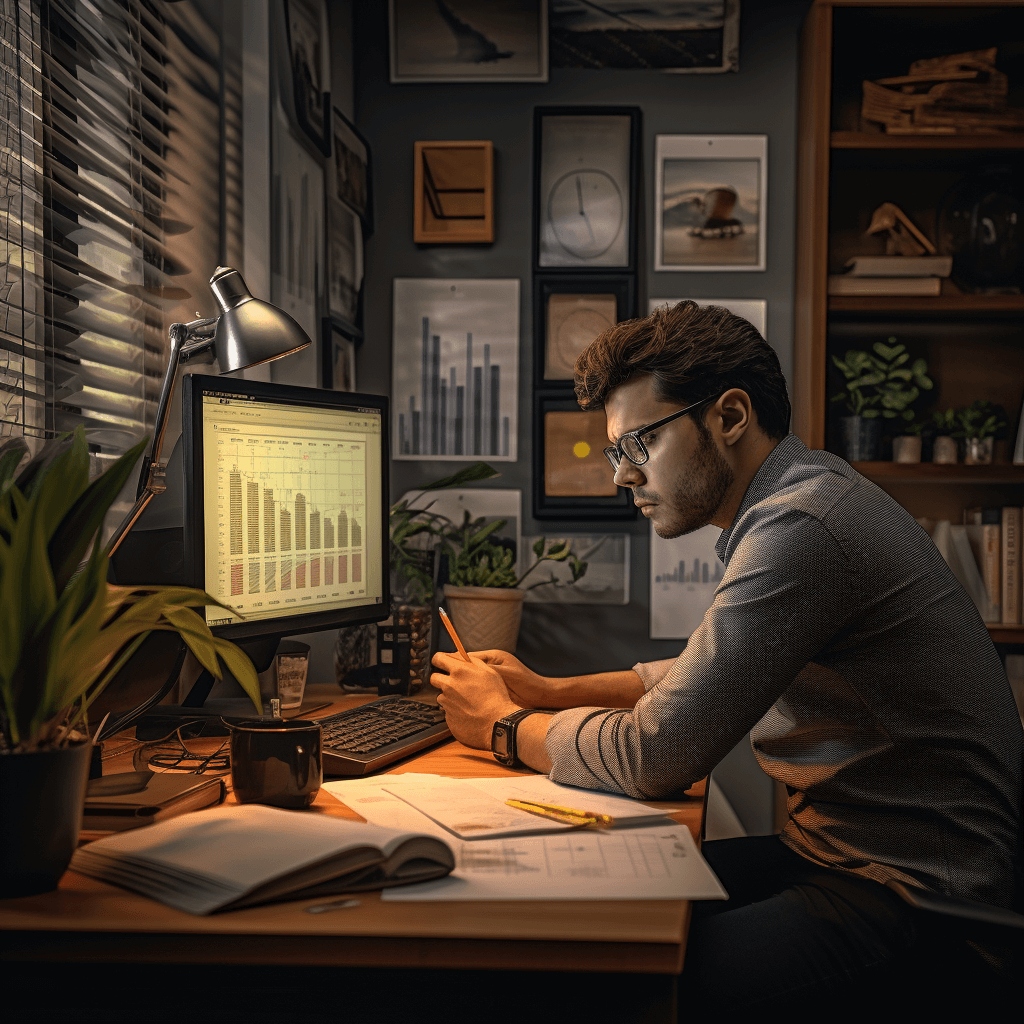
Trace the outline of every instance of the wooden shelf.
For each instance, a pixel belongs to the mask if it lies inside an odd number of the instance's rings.
[[[1024,625],[1012,625],[988,624],[987,628],[993,641],[997,643],[1024,643]]]
[[[884,133],[844,131],[832,131],[830,138],[831,149],[915,150],[947,150],[1024,149],[1024,133],[1009,132],[954,135],[889,135]]]
[[[1024,295],[996,295],[953,294],[934,296],[829,296],[828,301],[829,312],[860,313],[864,314],[881,313],[907,313],[930,314],[948,313],[977,314],[1024,314]]]
[[[854,468],[864,476],[879,484],[967,484],[984,485],[1015,484],[1024,485],[1024,466],[1002,463],[972,466],[963,464],[909,463],[898,463],[889,461],[853,462]]]

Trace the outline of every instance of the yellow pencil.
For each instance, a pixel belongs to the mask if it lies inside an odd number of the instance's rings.
[[[446,613],[443,608],[438,608],[441,619],[459,652],[466,662],[472,662]]]
[[[609,815],[539,802],[508,799],[505,804],[530,813],[571,825],[587,825],[614,826],[614,818]]]

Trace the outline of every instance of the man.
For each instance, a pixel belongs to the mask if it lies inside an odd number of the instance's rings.
[[[717,548],[726,570],[712,605],[678,659],[595,676],[547,680],[500,651],[475,656],[472,664],[438,653],[433,679],[455,737],[472,746],[488,749],[495,723],[526,709],[567,709],[555,714],[530,713],[512,725],[518,759],[559,782],[646,798],[666,796],[706,776],[748,730],[761,768],[787,786],[789,819],[782,835],[704,844],[706,855],[731,896],[726,903],[697,905],[687,958],[687,998],[714,990],[721,1005],[770,1005],[773,998],[864,990],[915,945],[915,916],[883,882],[892,880],[1003,906],[1012,904],[1020,845],[1022,730],[999,658],[974,605],[927,536],[908,513],[836,455],[807,449],[788,429],[791,407],[777,357],[752,326],[724,309],[685,302],[609,329],[579,357],[575,391],[583,408],[604,408],[616,483],[632,489],[635,502],[663,538],[679,536],[710,523],[723,529]]]

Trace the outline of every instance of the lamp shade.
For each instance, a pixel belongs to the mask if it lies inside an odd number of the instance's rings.
[[[310,345],[312,341],[295,320],[280,308],[252,296],[238,271],[230,268],[218,267],[211,279],[210,286],[220,310],[215,340],[217,354],[222,372],[232,372],[287,356]]]

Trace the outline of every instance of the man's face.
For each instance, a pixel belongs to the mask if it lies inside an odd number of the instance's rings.
[[[651,522],[659,536],[668,539],[689,533],[710,523],[734,480],[733,472],[710,435],[698,430],[693,417],[707,415],[709,406],[705,405],[691,414],[685,415],[641,438],[651,457],[640,467],[623,457],[615,476],[616,484],[632,488],[634,501]],[[614,388],[606,398],[607,433],[611,443],[615,443],[621,435],[658,420],[680,409],[682,405],[662,400],[656,395],[652,377],[644,375]]]

